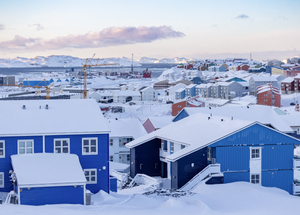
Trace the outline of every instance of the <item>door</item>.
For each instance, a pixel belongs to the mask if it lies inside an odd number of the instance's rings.
[[[261,184],[261,170],[262,152],[262,148],[260,147],[250,147],[250,165],[249,163],[250,171],[250,182],[254,184]]]
[[[163,162],[161,162],[161,177],[163,178],[167,178],[167,172],[168,166],[167,168],[167,163]]]

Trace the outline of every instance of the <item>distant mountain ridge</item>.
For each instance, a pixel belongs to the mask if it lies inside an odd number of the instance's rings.
[[[47,57],[41,56],[37,56],[33,58],[15,57],[17,58],[0,58],[0,68],[21,67],[81,67],[84,62],[85,64],[86,58],[81,58],[65,55],[52,55]],[[143,57],[138,60],[133,62],[134,66],[141,66],[141,63],[168,63],[172,64],[185,63],[189,61],[196,60],[194,59],[187,59],[182,57],[168,58],[159,59],[146,57]],[[132,62],[132,59],[125,57],[120,58],[104,58],[99,60],[98,64],[110,63],[114,63],[119,64],[115,66],[131,66]],[[96,64],[98,58],[88,59],[92,64]]]

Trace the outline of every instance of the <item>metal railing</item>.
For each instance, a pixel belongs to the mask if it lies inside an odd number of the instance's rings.
[[[115,170],[111,170],[110,175],[116,178],[117,178],[117,180],[118,188],[121,189],[129,182],[129,173],[121,173]]]
[[[217,175],[221,176],[223,175],[220,170],[220,164],[211,164],[206,167],[183,186],[179,189],[183,191],[188,191],[192,189],[198,184],[205,181],[209,180],[212,176],[213,175]]]
[[[136,185],[138,186],[141,185],[150,185],[148,186],[154,189],[157,189],[161,187],[161,185],[159,181],[157,180],[156,179],[144,174],[137,174],[132,180],[130,184],[129,183],[129,187],[132,187]]]

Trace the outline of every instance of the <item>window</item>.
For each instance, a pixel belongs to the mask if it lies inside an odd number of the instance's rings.
[[[127,161],[130,161],[130,155],[126,155],[127,157]]]
[[[300,135],[300,128],[297,128],[297,134]]]
[[[113,156],[110,156],[109,159],[112,163],[113,161]]]
[[[83,138],[82,141],[82,154],[85,155],[98,154],[97,145],[97,138]]]
[[[260,148],[251,148],[251,159],[260,159]]]
[[[33,140],[19,140],[18,143],[18,154],[29,154],[34,153],[34,145]]]
[[[4,173],[2,172],[0,172],[0,187],[2,187],[3,189],[4,185]]]
[[[88,184],[95,183],[97,183],[97,169],[84,169],[84,173]]]
[[[131,142],[132,140],[133,142],[133,138],[127,138],[127,143]]]
[[[109,145],[112,146],[113,146],[113,139],[109,139]]]
[[[185,145],[181,145],[181,149],[184,149],[185,147]]]
[[[260,184],[260,174],[251,174],[251,183],[256,184]]]
[[[0,158],[4,158],[5,156],[5,141],[0,141]]]
[[[69,141],[70,143],[69,139],[54,139],[54,152],[57,153],[70,153],[70,149],[69,146],[70,148]]]
[[[212,155],[210,146],[207,150],[207,160],[210,161],[211,161]]]
[[[162,147],[164,151],[167,151],[168,150],[167,141],[166,140],[162,140],[162,144],[163,146]]]
[[[174,153],[174,142],[170,142],[170,150],[171,154]]]

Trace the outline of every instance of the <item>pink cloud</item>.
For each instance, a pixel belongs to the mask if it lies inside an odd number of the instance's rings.
[[[5,29],[5,25],[4,24],[0,24],[0,30],[4,30]]]
[[[54,38],[49,40],[45,40],[41,38],[26,38],[16,35],[14,39],[7,41],[0,42],[0,48],[13,51],[27,50],[25,51],[50,50],[54,50],[68,48],[92,48],[105,47],[129,44],[142,43],[147,43],[152,42],[156,40],[181,37],[185,36],[183,32],[175,31],[170,27],[166,26],[152,27],[148,27],[142,26],[137,28],[135,27],[110,27],[98,32],[90,32],[86,34],[82,35],[71,35],[60,37]]]

